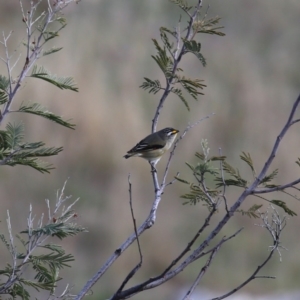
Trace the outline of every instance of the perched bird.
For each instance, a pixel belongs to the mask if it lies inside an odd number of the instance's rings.
[[[168,127],[166,128],[151,134],[146,137],[130,150],[127,153],[124,157],[127,159],[134,156],[143,158],[147,160],[151,164],[153,172],[155,170],[155,166],[162,156],[172,145],[176,137],[179,130],[172,128]]]

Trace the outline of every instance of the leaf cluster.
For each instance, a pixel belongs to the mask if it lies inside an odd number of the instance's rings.
[[[10,253],[13,259],[13,264],[8,263],[0,269],[0,276],[2,277],[0,283],[0,295],[8,294],[14,299],[18,297],[25,300],[30,299],[30,292],[29,287],[33,288],[38,291],[44,290],[49,292],[53,295],[58,281],[62,279],[59,275],[60,271],[67,267],[71,267],[70,264],[74,259],[73,255],[67,254],[61,246],[53,243],[45,243],[50,238],[58,238],[61,240],[68,237],[77,235],[79,233],[86,232],[86,229],[72,222],[76,214],[71,208],[73,204],[68,207],[64,212],[63,210],[60,216],[56,216],[58,210],[66,199],[71,197],[61,198],[64,194],[61,194],[59,200],[56,205],[56,212],[46,224],[42,224],[43,216],[36,227],[33,226],[33,218],[29,216],[28,228],[16,235],[17,240],[21,243],[21,247],[16,247],[13,243],[13,239],[10,231],[10,237],[8,240],[3,233],[0,233],[0,239]],[[28,268],[32,270],[33,276],[29,280],[28,275],[24,275],[24,270]],[[42,250],[42,254],[38,250],[38,249]]]
[[[9,264],[2,270],[0,270],[0,274],[5,278],[4,283],[0,283],[0,294],[8,294],[14,298],[19,297],[25,300],[30,299],[30,292],[27,288],[31,287],[39,292],[42,290],[53,292],[55,290],[57,282],[62,279],[59,275],[60,270],[66,267],[71,267],[69,263],[75,260],[71,254],[66,254],[64,250],[60,246],[52,244],[49,244],[42,247],[48,250],[48,253],[40,255],[29,255],[26,263],[23,262],[24,254],[20,253],[19,252],[17,261],[21,261],[15,268]],[[23,276],[21,271],[24,265],[27,267],[31,267],[35,275],[32,279],[28,279]],[[9,289],[5,289],[5,284],[13,279],[14,282]]]
[[[23,5],[21,1],[20,3],[23,19],[27,29],[27,35],[26,42],[23,43],[26,49],[26,58],[23,67],[15,78],[11,78],[12,71],[17,65],[12,63],[12,57],[9,53],[6,42],[10,37],[3,36],[5,42],[1,43],[5,49],[6,57],[2,59],[6,64],[8,69],[7,76],[0,75],[0,124],[9,113],[24,113],[39,116],[54,122],[67,128],[74,129],[75,125],[56,114],[49,111],[39,103],[27,104],[22,103],[18,110],[12,110],[11,108],[16,96],[20,89],[25,78],[36,78],[47,82],[63,90],[69,90],[78,92],[78,88],[72,77],[63,77],[52,75],[44,66],[37,66],[36,61],[42,57],[50,55],[60,51],[63,47],[53,47],[49,49],[45,48],[49,41],[59,36],[59,32],[65,28],[67,23],[61,12],[64,7],[68,5],[67,3],[62,6],[59,5],[42,12],[38,8],[41,4],[41,0],[36,3],[32,3],[28,4],[28,10],[23,9]],[[13,166],[20,165],[24,165],[29,166],[43,173],[48,172],[54,167],[39,160],[39,157],[43,157],[55,155],[62,151],[62,147],[45,147],[44,141],[32,143],[25,142],[24,131],[24,126],[20,124],[17,125],[8,123],[5,130],[0,130],[0,164]]]
[[[189,29],[193,31],[192,33],[180,32],[179,29],[175,31],[164,27],[160,27],[160,32],[161,44],[154,38],[153,42],[156,49],[156,54],[151,56],[163,73],[166,80],[166,85],[164,86],[159,80],[155,80],[145,77],[143,82],[140,87],[150,93],[156,94],[160,91],[169,94],[170,92],[178,96],[188,110],[190,109],[186,98],[186,94],[197,100],[199,95],[203,95],[202,91],[206,86],[200,78],[189,78],[181,75],[182,69],[178,67],[178,65],[183,56],[191,52],[200,62],[202,66],[206,66],[206,60],[201,51],[201,43],[195,39],[198,33],[214,34],[222,36],[218,29],[223,27],[211,27],[217,24],[221,19],[217,17],[209,20],[195,21],[189,13],[192,8],[186,1],[180,0],[171,0],[190,16],[190,21],[194,24],[192,28]]]
[[[78,92],[78,88],[75,83],[73,78],[71,77],[59,77],[55,75],[51,75],[51,73],[43,67],[44,66],[39,67],[36,65],[32,68],[32,72],[30,76],[30,77],[35,78],[37,78],[46,81],[63,90],[63,89],[67,89],[73,91]]]
[[[24,141],[24,126],[22,123],[16,124],[7,123],[5,130],[0,130],[0,165],[4,165],[13,166],[20,165],[32,167],[42,173],[48,172],[54,167],[51,165],[46,163],[39,158],[41,157],[47,157],[51,156],[56,155],[64,149],[61,147],[45,147],[45,142],[33,142],[29,143]]]
[[[196,153],[195,155],[199,161],[194,165],[187,163],[186,164],[192,172],[193,177],[196,181],[190,181],[177,177],[175,178],[179,181],[190,186],[188,192],[180,197],[186,200],[183,204],[190,204],[194,205],[200,202],[204,202],[206,206],[210,207],[223,201],[227,198],[225,192],[227,188],[232,186],[244,189],[248,189],[250,182],[242,176],[239,170],[228,163],[225,156],[209,156],[209,151],[207,144],[202,142],[203,153]],[[298,215],[290,209],[284,201],[280,200],[269,200],[254,191],[252,195],[266,202],[271,203],[283,209],[288,215],[293,216]],[[278,168],[268,175],[264,176],[259,183],[258,188],[269,188],[278,187],[272,182],[278,174]],[[260,216],[259,211],[263,204],[253,204],[248,210],[240,209],[235,211],[251,218],[257,218]],[[252,181],[256,180],[256,174],[253,161],[250,154],[243,151],[239,158],[248,165],[252,175]],[[284,188],[281,192],[290,195]]]

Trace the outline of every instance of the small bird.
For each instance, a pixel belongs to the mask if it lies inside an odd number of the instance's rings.
[[[156,171],[155,166],[165,152],[170,149],[176,137],[179,130],[172,128],[168,127],[153,133],[149,135],[142,140],[135,146],[130,150],[127,153],[124,157],[127,159],[131,157],[141,157],[145,159],[150,163],[152,167],[152,171]]]

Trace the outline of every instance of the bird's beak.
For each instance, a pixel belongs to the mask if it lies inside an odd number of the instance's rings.
[[[172,132],[172,134],[176,134],[180,131],[175,129],[174,129]]]

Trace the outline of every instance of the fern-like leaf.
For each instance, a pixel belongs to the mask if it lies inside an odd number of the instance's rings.
[[[75,83],[73,78],[71,77],[57,77],[56,75],[52,75],[43,67],[38,68],[36,64],[32,70],[30,77],[37,78],[44,80],[56,86],[61,89],[67,89],[78,92],[78,88]]]
[[[255,171],[252,159],[249,153],[242,152],[242,155],[240,155],[241,160],[245,161],[250,168],[251,168],[253,174],[254,176],[256,172]]]
[[[239,212],[243,215],[245,215],[249,217],[250,218],[259,218],[260,214],[256,212],[262,207],[262,205],[254,204],[254,205],[247,210],[248,211],[241,210],[237,210],[237,212]]]
[[[50,49],[42,52],[42,56],[45,56],[58,52],[64,48],[61,47],[54,47]]]
[[[172,73],[172,60],[167,54],[166,49],[162,48],[155,39],[152,39],[155,46],[157,50],[158,54],[156,55],[152,55],[152,57],[158,65],[162,71],[168,79],[171,77]]]
[[[140,87],[145,90],[150,90],[147,92],[155,94],[161,90],[162,90],[162,88],[159,80],[152,80],[148,78],[144,77],[144,81],[145,80]]]
[[[8,78],[2,75],[0,75],[0,90],[1,90],[7,93],[7,89],[9,85],[10,82]]]
[[[183,103],[186,107],[189,112],[190,110],[190,108],[187,102],[182,93],[182,90],[177,88],[173,88],[172,87],[171,92],[178,96]]]
[[[271,203],[277,206],[282,208],[288,215],[293,216],[297,216],[297,213],[288,208],[285,202],[280,200],[270,200]]]
[[[171,32],[164,27],[161,27],[160,30],[160,36],[162,41],[165,46],[169,51],[171,53],[174,46],[173,43],[171,44],[167,35],[166,32],[169,33]]]
[[[171,0],[169,1],[177,5],[183,10],[187,12],[193,8],[194,7],[187,4],[189,3],[185,0]]]
[[[220,18],[217,16],[215,17],[207,20],[205,19],[194,22],[193,27],[194,32],[221,36],[225,36],[225,34],[224,33],[219,31],[219,29],[223,29],[225,27],[221,26],[214,26],[218,24],[221,18]]]
[[[8,94],[7,96],[6,92],[0,91],[0,105],[2,105],[6,103],[7,103],[8,99]]]
[[[14,111],[16,112],[20,112],[32,114],[42,117],[61,125],[68,128],[73,129],[75,128],[75,124],[70,123],[68,120],[64,120],[59,116],[56,115],[51,112],[50,112],[45,108],[39,104],[38,103],[34,103],[30,105],[24,105],[23,103],[19,109],[20,110]]]
[[[10,250],[10,245],[6,238],[5,238],[4,234],[0,234],[0,239],[4,244],[6,247],[9,252]]]
[[[179,181],[180,182],[184,183],[185,184],[189,184],[191,183],[183,179],[178,177],[179,176],[175,176],[175,179]]]
[[[6,142],[10,149],[14,149],[18,147],[21,143],[24,137],[24,126],[22,123],[16,124],[8,123],[6,126]]]
[[[11,166],[22,165],[31,167],[36,170],[42,173],[50,173],[51,170],[56,169],[50,164],[48,164],[43,161],[39,160],[35,158],[23,158],[13,157],[5,162],[5,164]]]
[[[206,85],[205,86],[202,82],[205,80],[187,78],[183,76],[182,77],[177,75],[176,77],[176,81],[181,84],[184,89],[196,100],[198,95],[203,95],[203,93],[198,90],[203,89]]]
[[[204,67],[206,66],[206,61],[204,57],[200,52],[201,48],[201,44],[197,42],[194,40],[188,41],[190,40],[186,40],[184,41],[185,49],[185,53],[187,53],[189,52],[193,54],[197,57]]]
[[[272,186],[274,187],[274,185],[267,184],[271,181],[278,175],[278,169],[275,169],[270,175],[266,175],[261,181],[260,183],[264,185],[269,187]]]

